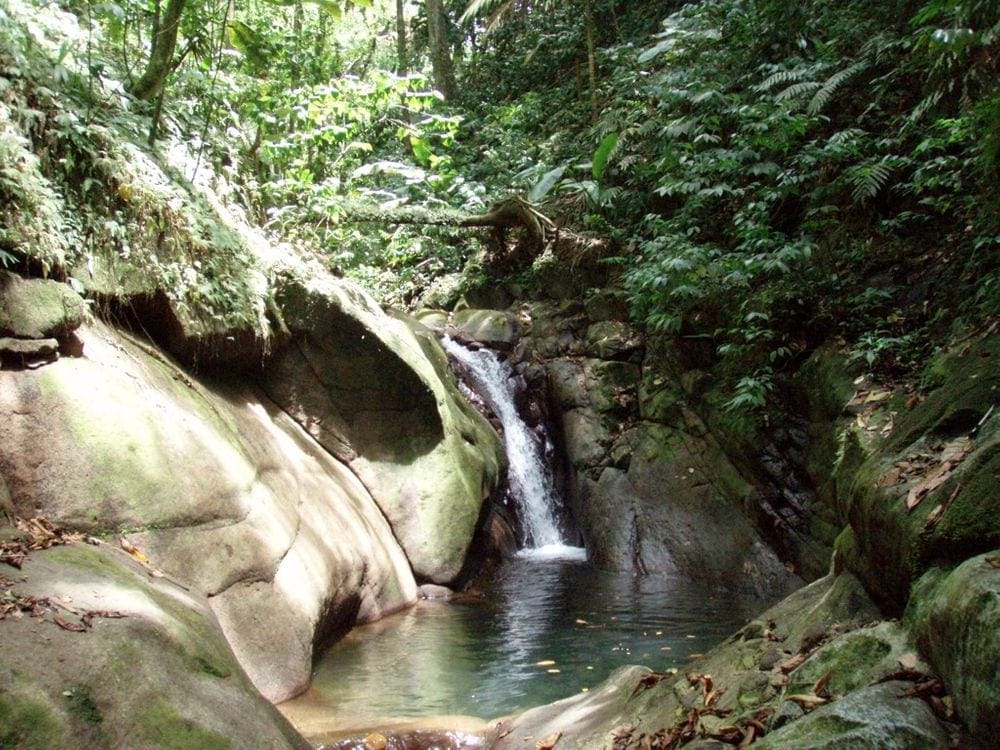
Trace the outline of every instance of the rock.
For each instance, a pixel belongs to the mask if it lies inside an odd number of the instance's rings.
[[[614,728],[623,724],[621,720],[622,708],[641,679],[652,672],[642,667],[624,667],[614,672],[599,688],[544,706],[532,709],[497,724],[494,736],[487,736],[487,745],[493,750],[524,750],[524,737],[542,738],[561,732],[557,748],[600,748],[605,746],[607,736]]]
[[[441,600],[446,600],[450,599],[454,596],[454,592],[447,587],[434,584],[423,584],[418,589],[418,594],[421,599]]]
[[[0,335],[33,339],[59,338],[67,335],[81,325],[86,313],[86,306],[82,298],[66,284],[47,279],[25,278],[7,271],[0,271]]]
[[[1000,677],[998,670],[1000,659],[1000,550],[971,558],[950,572],[939,568],[933,568],[923,575],[915,585],[903,621],[913,631],[916,642],[955,699],[956,710],[974,738],[988,748],[1000,735]]]
[[[638,385],[640,378],[640,369],[638,365],[629,362],[607,361],[595,361],[589,366],[590,376],[587,381],[590,406],[599,413],[612,414],[621,419],[636,411]]]
[[[643,344],[641,335],[628,324],[620,321],[602,321],[593,324],[587,329],[586,338],[587,353],[593,357],[606,360],[629,360],[636,356],[641,360]]]
[[[413,314],[415,319],[432,330],[439,333],[444,331],[448,324],[448,319],[449,315],[446,311],[437,309],[429,309],[425,308],[417,311]]]
[[[904,696],[905,691],[912,687],[912,683],[888,682],[858,690],[838,701],[818,708],[805,716],[761,738],[754,746],[763,750],[844,750],[848,748],[883,748],[887,750],[911,750],[927,748],[949,748],[951,740],[925,702],[917,698]]]
[[[6,338],[0,338],[0,358],[5,364],[17,366],[29,365],[33,363],[56,361],[59,355],[59,342],[53,338],[32,339]]]
[[[787,690],[788,694],[810,693],[813,685],[826,675],[830,675],[827,684],[827,690],[831,696],[837,698],[879,681],[886,677],[903,669],[900,659],[914,654],[915,648],[907,632],[895,622],[884,622],[874,626],[857,629],[834,638],[810,655],[805,662],[791,673]],[[808,648],[808,629],[802,640],[803,648]]]
[[[623,293],[616,290],[600,290],[589,295],[584,302],[585,309],[589,319],[595,322],[611,320],[628,320],[628,304]]]
[[[0,470],[19,516],[41,515],[70,528],[106,535],[130,530],[128,540],[171,578],[209,596],[210,605],[243,668],[265,696],[277,701],[303,690],[308,684],[314,648],[332,629],[379,618],[416,600],[416,587],[406,559],[382,513],[360,481],[276,407],[246,387],[211,390],[102,325],[80,329],[88,350],[85,358],[63,358],[45,369],[7,372],[0,380]],[[44,462],[39,462],[38,445],[45,444]]]
[[[589,552],[597,565],[649,573],[669,571],[752,596],[770,598],[788,592],[797,582],[757,533],[741,510],[744,498],[752,491],[711,438],[696,438],[684,431],[642,422],[630,437],[634,445],[627,471],[605,469],[596,480],[578,476],[574,511]],[[570,456],[577,465],[600,457],[599,446],[592,429],[596,421],[591,412],[577,409],[563,416]]]
[[[333,455],[348,464],[376,500],[402,546],[417,577],[439,584],[453,583],[461,571],[484,505],[497,481],[504,459],[497,434],[460,394],[441,345],[427,328],[404,316],[390,317],[358,287],[335,279],[289,274],[283,281],[276,298],[296,343],[275,357],[259,379],[267,395]]]
[[[46,604],[44,619],[25,616],[0,620],[0,672],[4,676],[0,694],[0,739],[9,747],[166,748],[308,748],[284,718],[253,687],[230,650],[205,599],[162,578],[155,578],[125,553],[106,544],[95,547],[78,543],[30,553],[8,593],[65,602],[76,613],[96,612],[85,632],[74,632],[57,625],[57,616],[68,626],[82,627],[80,617],[64,608]]]
[[[943,382],[921,403],[903,413],[887,441],[854,424],[840,450],[845,468],[838,470],[839,503],[844,510],[852,528],[852,544],[839,549],[844,565],[859,576],[893,615],[903,612],[913,583],[933,564],[956,564],[968,558],[1000,547],[1000,515],[996,511],[996,479],[1000,472],[1000,411],[978,426],[1000,390],[1000,367],[984,368],[984,361],[1000,362],[1000,336],[990,336],[970,343],[967,347],[940,358],[931,368]],[[941,462],[945,448],[959,440],[970,440],[968,452],[912,510],[907,508],[908,498]],[[895,482],[886,479],[902,465],[909,479]],[[975,438],[968,436],[976,428]]]
[[[555,359],[546,363],[545,367],[548,378],[549,390],[559,409],[566,411],[580,407],[585,407],[589,405],[589,395],[586,376],[582,365],[577,361],[569,359]]]
[[[565,440],[566,453],[571,463],[577,468],[598,466],[606,456],[611,437],[599,418],[590,409],[573,409],[562,414],[562,427]]]
[[[769,730],[772,732],[784,726],[801,718],[805,715],[804,709],[797,703],[793,701],[784,701],[773,715],[769,723]]]
[[[452,325],[457,332],[459,338],[475,341],[497,350],[508,351],[512,349],[520,333],[520,327],[516,317],[504,311],[480,309],[462,309],[452,314]]]

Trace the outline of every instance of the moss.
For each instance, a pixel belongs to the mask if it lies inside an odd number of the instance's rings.
[[[918,407],[903,412],[889,441],[887,450],[900,452],[926,434],[945,438],[967,433],[987,411],[1000,393],[1000,337],[995,335],[977,340],[954,352],[945,353],[928,368],[931,374],[924,381],[937,386]]]
[[[956,709],[973,736],[985,747],[991,747],[1000,733],[1000,683],[997,666],[1000,662],[1000,573],[991,560],[1000,555],[1000,550],[969,559],[953,570],[932,567],[915,585],[902,622],[913,632],[917,644],[955,697]]]
[[[924,560],[947,560],[957,562],[973,554],[1000,547],[1000,516],[997,512],[997,487],[1000,480],[1000,439],[968,461],[968,465],[963,467],[960,478],[945,485],[936,496],[947,498],[954,492],[958,493],[930,534],[924,535]]]
[[[11,695],[4,690],[0,690],[0,750],[50,750],[54,748],[64,747],[65,728],[62,721],[49,707],[42,703]]]
[[[83,683],[78,683],[68,690],[66,696],[68,713],[71,717],[88,724],[99,724],[103,722],[103,715],[95,701],[90,687]]]
[[[880,675],[873,675],[873,671],[882,659],[892,652],[892,646],[883,639],[871,634],[850,634],[838,638],[824,647],[793,673],[787,692],[793,694],[809,692],[814,684],[825,675],[829,674],[828,691],[835,696],[842,696],[851,691],[867,684]]]
[[[162,700],[157,700],[143,713],[138,718],[138,733],[143,747],[160,748],[164,750],[189,750],[194,747],[203,750],[226,750],[231,747],[230,742],[222,735],[198,725],[178,714]]]

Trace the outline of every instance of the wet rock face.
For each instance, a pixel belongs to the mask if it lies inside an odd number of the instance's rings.
[[[324,451],[289,418],[246,386],[212,391],[103,325],[82,330],[88,356],[62,359],[47,368],[5,373],[0,382],[0,467],[13,513],[21,517],[44,516],[67,527],[105,535],[121,533],[165,574],[207,599],[238,659],[259,690],[274,701],[289,697],[307,686],[314,649],[331,629],[375,618],[413,602],[417,588],[404,555],[376,504],[354,475]]]
[[[331,279],[288,277],[279,286],[277,297],[293,343],[277,354],[257,380],[268,396],[330,453],[348,464],[375,498],[419,579],[441,584],[454,584],[463,568],[486,501],[495,488],[503,459],[498,437],[460,394],[438,341],[426,327],[408,318],[387,316],[366,294],[349,284]]]
[[[590,320],[587,307],[574,303],[531,303],[516,310],[525,330],[512,355],[523,373],[543,366],[551,401],[554,429],[567,460],[567,484],[570,503],[592,560],[599,565],[647,574],[671,571],[752,596],[773,597],[788,590],[796,582],[754,528],[744,511],[757,491],[734,465],[686,400],[701,387],[698,378],[659,367],[659,360],[649,360],[645,339],[627,323],[614,319]],[[590,305],[597,313],[609,313],[608,305]]]

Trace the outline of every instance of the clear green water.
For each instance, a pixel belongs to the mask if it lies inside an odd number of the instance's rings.
[[[566,697],[596,686],[619,666],[639,663],[657,670],[685,666],[692,654],[703,652],[743,625],[747,615],[722,593],[717,594],[682,580],[662,576],[639,578],[595,569],[583,561],[514,559],[504,566],[482,599],[458,602],[428,602],[374,624],[356,629],[330,649],[317,665],[310,697],[351,725],[391,718],[457,714],[493,718]]]

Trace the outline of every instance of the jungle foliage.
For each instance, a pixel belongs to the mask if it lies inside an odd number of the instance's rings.
[[[65,0],[78,25],[60,41],[30,17],[31,1],[0,0],[4,70],[0,77],[0,264],[34,256],[44,267],[71,266],[101,242],[128,261],[136,222],[150,243],[189,244],[190,252],[149,254],[152,272],[194,304],[252,318],[259,313],[260,295],[238,242],[210,228],[172,232],[188,220],[157,208],[158,234],[122,207],[136,202],[124,174],[138,148],[166,155],[182,143],[191,158],[185,179],[196,182],[199,170],[216,176],[214,188],[276,238],[363,282],[387,303],[448,306],[473,286],[507,286],[523,294],[544,293],[542,267],[493,269],[470,231],[376,220],[402,212],[481,214],[499,200],[520,194],[568,229],[603,238],[599,284],[622,290],[638,323],[663,335],[707,342],[732,379],[730,407],[760,407],[785,372],[820,341],[841,336],[865,366],[887,378],[914,371],[929,348],[961,328],[988,326],[1000,312],[1000,9],[990,0],[858,0],[847,3],[722,0],[658,3],[635,0],[447,0],[430,4],[381,0],[117,0]],[[80,226],[68,226],[59,207],[68,200],[91,205]],[[447,100],[436,89],[443,55],[455,81]],[[156,46],[166,30],[175,35],[168,51]]]

